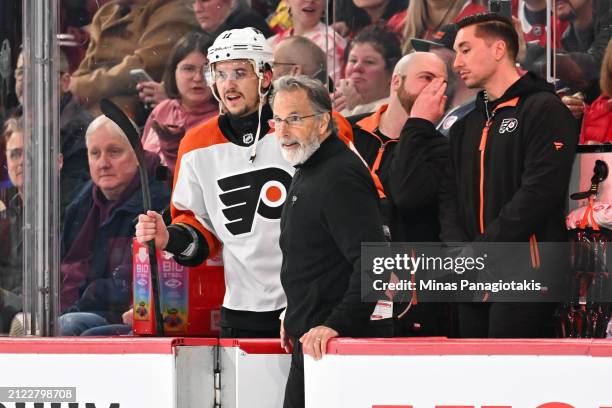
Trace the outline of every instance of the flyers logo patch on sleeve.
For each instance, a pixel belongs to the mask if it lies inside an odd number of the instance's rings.
[[[564,145],[563,143],[559,141],[555,141],[554,143],[553,141],[553,144],[555,148],[557,151],[562,149]]]
[[[288,172],[280,168],[265,168],[234,175],[218,180],[217,183],[221,190],[219,198],[224,206],[222,212],[228,222],[224,224],[232,235],[239,235],[251,232],[257,215],[269,220],[275,220],[280,218],[283,204],[285,203],[292,177]]]

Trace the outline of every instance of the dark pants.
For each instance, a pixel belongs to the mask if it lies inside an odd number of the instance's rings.
[[[253,330],[234,328],[225,327],[221,327],[219,337],[222,338],[278,338],[280,333],[278,329],[272,330]]]
[[[304,357],[301,344],[297,338],[294,338],[294,347],[291,359],[291,364],[288,378],[286,386],[283,408],[304,408],[305,404],[304,375]]]
[[[554,337],[554,317],[555,303],[471,303],[469,304],[459,304],[458,308],[459,314],[459,337],[464,338],[547,338]]]

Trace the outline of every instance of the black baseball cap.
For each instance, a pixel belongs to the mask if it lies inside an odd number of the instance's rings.
[[[428,40],[413,38],[410,41],[415,51],[424,52],[429,52],[432,46],[438,47],[442,47],[453,50],[454,41],[458,31],[458,28],[456,24],[448,24],[441,27],[433,36],[432,40]]]

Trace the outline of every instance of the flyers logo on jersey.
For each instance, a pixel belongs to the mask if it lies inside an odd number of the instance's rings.
[[[239,235],[251,232],[257,215],[269,220],[275,220],[281,218],[282,206],[286,200],[292,177],[288,172],[280,168],[265,168],[230,176],[217,181],[222,192],[218,195],[225,208],[221,209],[228,222],[224,225],[232,235]]]

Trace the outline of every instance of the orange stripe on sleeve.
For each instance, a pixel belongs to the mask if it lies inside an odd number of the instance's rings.
[[[183,155],[200,148],[204,148],[229,142],[222,133],[218,125],[218,115],[206,122],[196,127],[189,130],[181,141],[179,148],[174,177],[173,185],[173,189],[177,182],[180,172],[181,164]],[[188,210],[181,210],[176,208],[171,201],[170,205],[173,224],[182,223],[189,225],[198,230],[205,238],[209,247],[209,257],[215,256],[218,252],[221,246],[219,240],[208,230],[200,223],[192,212]]]

